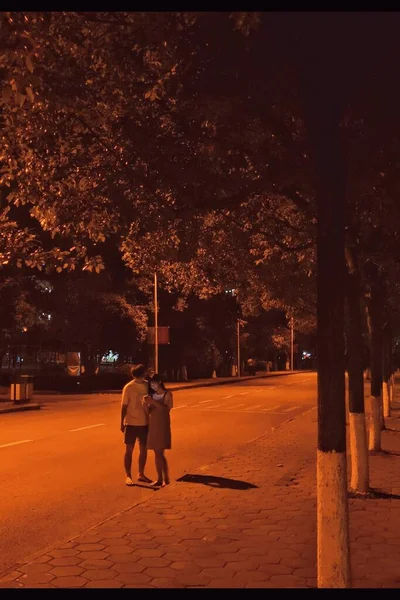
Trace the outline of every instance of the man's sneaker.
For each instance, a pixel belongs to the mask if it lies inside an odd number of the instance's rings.
[[[134,484],[134,483],[131,477],[127,476],[125,482],[127,486],[133,486]]]

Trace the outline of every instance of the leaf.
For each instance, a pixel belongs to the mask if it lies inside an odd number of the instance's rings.
[[[2,98],[3,102],[8,103],[11,97],[12,90],[10,86],[6,86],[2,91]]]
[[[16,99],[19,106],[21,107],[24,105],[26,98],[27,97],[23,94],[19,92],[17,92],[16,95]]]
[[[26,66],[31,74],[34,70],[32,59],[30,54],[28,54],[25,59]]]
[[[28,97],[31,102],[34,102],[34,96],[32,88],[29,86],[30,87],[26,87],[25,89]]]
[[[31,85],[35,86],[39,85],[41,80],[40,79],[39,77],[35,75],[31,75],[29,78],[29,81]]]

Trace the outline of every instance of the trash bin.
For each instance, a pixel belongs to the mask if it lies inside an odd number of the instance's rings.
[[[27,375],[20,375],[14,379],[11,384],[10,397],[14,404],[18,404],[30,402],[32,398],[33,394],[33,383],[34,379],[33,376]]]

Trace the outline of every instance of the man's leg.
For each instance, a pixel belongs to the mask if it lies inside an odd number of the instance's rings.
[[[138,480],[143,482],[150,483],[151,481],[144,473],[147,460],[147,437],[148,429],[149,428],[145,427],[138,437],[139,439],[139,448],[138,471]]]
[[[141,481],[150,482],[149,478],[146,477],[144,473],[145,467],[147,460],[147,447],[146,443],[142,440],[140,440],[139,443],[139,452],[138,477]]]
[[[125,444],[124,466],[125,468],[126,476],[131,478],[131,474],[132,458],[134,447],[134,443],[132,444]]]

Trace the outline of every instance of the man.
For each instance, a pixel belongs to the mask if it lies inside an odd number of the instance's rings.
[[[146,367],[140,364],[131,369],[132,380],[123,389],[122,393],[121,416],[121,430],[124,434],[125,451],[124,464],[126,475],[126,485],[130,486],[134,485],[131,472],[132,462],[132,457],[136,439],[139,441],[139,467],[137,480],[141,482],[151,483],[151,480],[145,476],[144,472],[147,456],[148,415],[146,411],[143,399],[148,393],[148,383],[145,379],[147,371]]]

